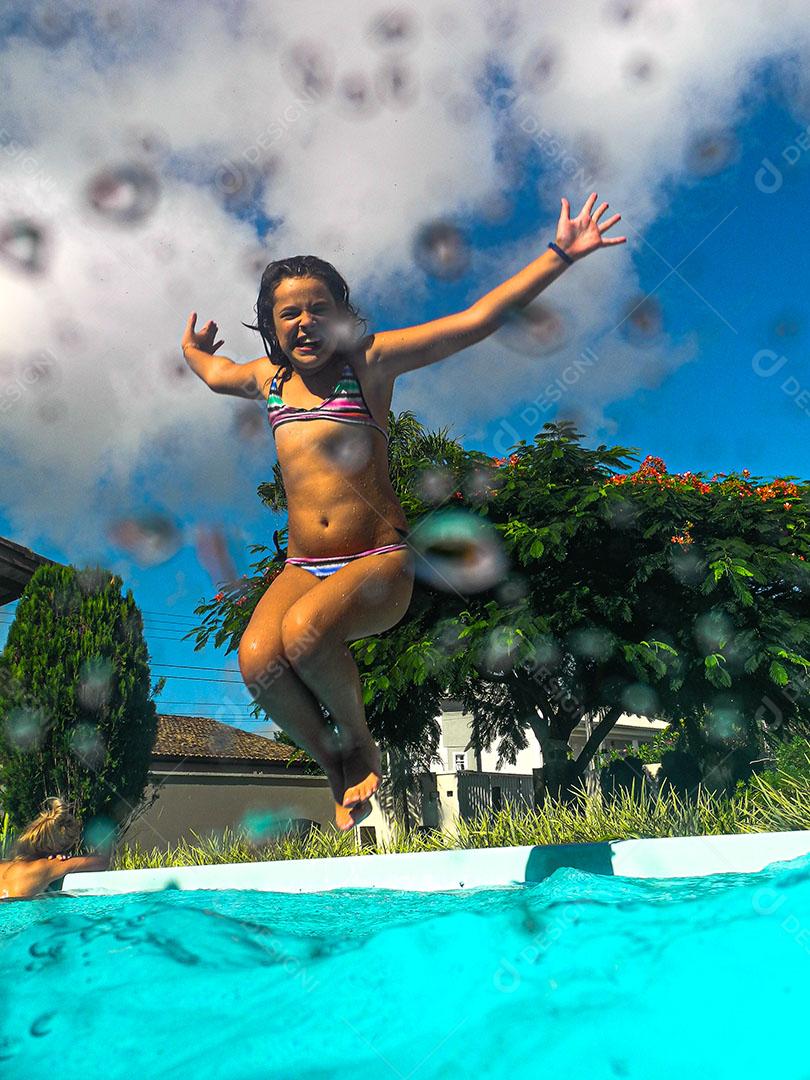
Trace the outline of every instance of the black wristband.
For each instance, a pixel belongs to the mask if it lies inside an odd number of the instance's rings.
[[[573,265],[574,260],[554,242],[549,242],[548,247],[553,250],[569,265]]]

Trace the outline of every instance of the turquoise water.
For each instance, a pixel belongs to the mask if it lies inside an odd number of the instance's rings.
[[[564,868],[539,884],[436,894],[359,890],[297,895],[243,891],[164,892],[103,898],[56,895],[0,905],[0,1072],[5,1080],[192,1077],[285,1080],[355,1077],[433,1078],[575,1076],[602,1078],[810,1078],[806,1031],[810,977],[810,855],[753,874],[652,880],[599,876]]]

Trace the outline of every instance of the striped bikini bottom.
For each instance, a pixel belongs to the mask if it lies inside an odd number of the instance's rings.
[[[342,568],[350,562],[365,556],[398,550],[404,550],[410,547],[409,543],[404,543],[391,544],[376,548],[363,550],[357,553],[336,558],[337,557],[289,557],[285,559],[285,564],[291,564],[302,568],[308,571],[318,578],[324,578]],[[407,537],[409,531],[394,526],[395,530],[403,537]]]

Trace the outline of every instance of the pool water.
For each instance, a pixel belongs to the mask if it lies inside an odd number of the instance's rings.
[[[778,1077],[782,1080],[810,1077],[805,1031],[810,989],[810,855],[751,874],[652,880],[610,877],[563,868],[541,883],[443,893],[346,890],[315,894],[175,890],[107,897],[50,896],[0,904],[0,1071],[5,1080],[172,1077],[307,1080],[351,1077],[431,1078],[581,1076],[590,1078]]]

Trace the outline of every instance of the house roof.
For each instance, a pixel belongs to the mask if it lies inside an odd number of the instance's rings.
[[[4,537],[0,537],[0,606],[19,599],[33,574],[40,565],[54,563],[54,560],[43,557],[35,552]]]
[[[156,737],[152,752],[153,757],[177,757],[201,760],[288,764],[294,751],[293,747],[230,725],[207,718],[170,714],[159,714]],[[300,767],[299,762],[293,762],[291,768]]]

